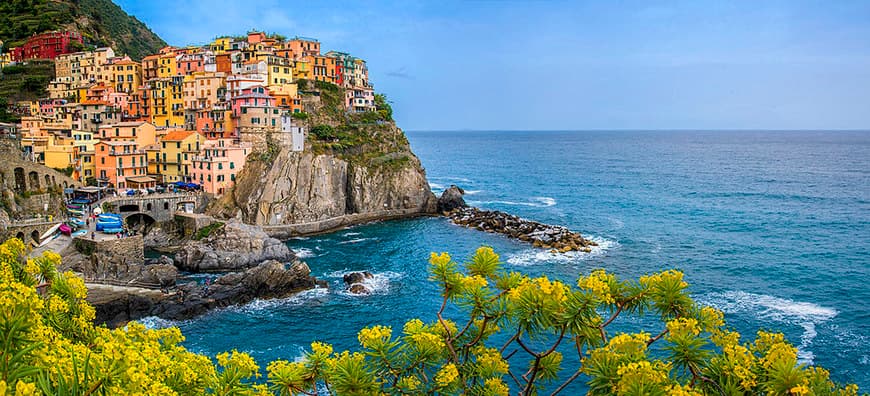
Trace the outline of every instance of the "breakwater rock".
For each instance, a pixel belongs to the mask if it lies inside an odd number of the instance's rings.
[[[355,294],[370,294],[371,290],[364,282],[369,279],[374,278],[373,274],[367,271],[361,272],[352,272],[344,275],[343,278],[349,292]]]
[[[574,232],[565,227],[545,224],[525,219],[499,211],[489,211],[471,207],[460,207],[444,214],[456,224],[484,231],[503,234],[515,239],[531,243],[534,246],[562,253],[572,251],[579,251],[590,252],[592,246],[597,246],[596,242],[583,238],[580,233]]]
[[[159,290],[98,285],[89,285],[88,300],[96,309],[95,323],[115,327],[121,326],[129,321],[151,316],[172,320],[184,320],[200,315],[212,309],[247,303],[255,299],[269,299],[286,297],[302,291],[321,286],[326,287],[326,283],[311,276],[309,267],[305,263],[298,260],[288,264],[270,260],[241,272],[227,274],[216,278],[209,286],[192,282],[180,285],[174,290],[167,292]]]

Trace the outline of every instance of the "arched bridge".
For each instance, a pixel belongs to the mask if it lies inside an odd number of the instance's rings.
[[[162,193],[155,194],[131,196],[111,197],[103,201],[103,209],[108,212],[121,214],[128,225],[135,228],[140,226],[148,227],[152,224],[173,221],[176,212],[192,213],[201,211],[207,202],[203,194],[185,193]]]
[[[28,220],[22,220],[9,223],[0,223],[0,240],[4,240],[15,237],[20,239],[27,244],[31,242],[41,243],[41,235],[60,222],[58,220],[52,221],[45,221],[45,219],[30,219]]]

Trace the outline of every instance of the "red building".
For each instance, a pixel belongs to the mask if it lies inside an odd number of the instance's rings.
[[[30,59],[54,59],[56,56],[68,53],[75,52],[75,50],[69,47],[70,43],[77,42],[83,45],[83,40],[81,35],[75,32],[65,31],[54,31],[34,35],[29,38],[23,46],[10,49],[12,61],[18,62]]]

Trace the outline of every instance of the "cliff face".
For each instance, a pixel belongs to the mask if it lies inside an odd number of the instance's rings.
[[[287,147],[272,145],[270,153],[255,153],[248,157],[248,162],[238,176],[235,187],[211,208],[211,213],[219,217],[236,217],[249,224],[261,225],[270,234],[281,237],[318,232],[367,221],[435,213],[437,201],[431,191],[419,159],[412,153],[405,134],[389,120],[374,119],[377,113],[362,115],[345,115],[335,111],[340,104],[333,103],[333,98],[345,94],[335,86],[320,86],[319,96],[309,97],[306,106],[310,116],[301,122],[308,130],[304,152],[293,152]]]
[[[246,223],[260,225],[273,234],[286,234],[307,233],[324,231],[335,227],[383,218],[398,217],[434,213],[436,203],[418,159],[409,152],[402,166],[362,164],[344,159],[334,154],[317,154],[307,151],[299,153],[283,149],[277,155],[273,163],[258,161],[249,162],[237,179],[236,187],[220,201],[221,205],[216,212],[225,217],[236,216]],[[309,222],[309,228],[279,227]]]

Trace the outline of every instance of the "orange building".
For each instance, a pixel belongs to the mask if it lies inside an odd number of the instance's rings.
[[[141,150],[135,141],[101,141],[95,144],[95,164],[97,179],[100,184],[105,185],[109,184],[119,189],[153,187],[154,179],[147,176],[147,161],[144,150]]]

